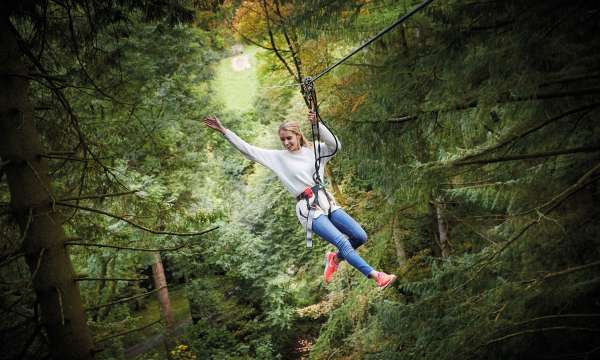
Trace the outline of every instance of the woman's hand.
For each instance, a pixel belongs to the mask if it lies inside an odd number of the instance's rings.
[[[308,115],[308,120],[312,125],[316,125],[318,121],[316,114],[317,113],[312,110],[309,110]]]
[[[220,132],[224,134],[226,129],[225,129],[220,121],[217,117],[213,116],[206,116],[203,120],[204,124],[210,128]]]

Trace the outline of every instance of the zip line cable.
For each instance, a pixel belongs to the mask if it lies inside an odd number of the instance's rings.
[[[398,20],[382,30],[370,39],[347,55],[330,66],[314,77],[313,81],[317,80],[354,55],[372,43],[377,40],[391,30],[405,21],[413,15],[435,0],[425,0],[420,4],[413,9],[398,19]]]
[[[312,133],[313,147],[315,154],[315,172],[313,175],[313,179],[318,186],[321,182],[319,171],[321,166],[321,159],[331,157],[337,153],[338,147],[337,137],[333,135],[335,141],[335,148],[331,154],[322,155],[321,150],[320,133],[318,123],[322,124],[333,134],[333,132],[323,121],[319,113],[315,87],[314,82],[325,75],[363,49],[368,46],[393,29],[430,4],[433,0],[425,0],[410,11],[402,16],[392,24],[385,28],[344,57],[328,67],[313,78],[309,76],[305,77],[301,84],[301,92],[309,109],[316,113],[317,120],[317,124],[311,126]],[[315,139],[315,129],[316,131],[316,142]]]

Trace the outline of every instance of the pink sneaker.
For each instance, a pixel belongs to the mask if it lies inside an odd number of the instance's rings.
[[[376,282],[379,289],[382,290],[386,288],[390,285],[397,279],[397,275],[387,274],[383,272],[376,272],[374,278]]]
[[[334,252],[328,252],[325,256],[324,282],[327,284],[328,283],[332,280],[333,275],[338,269],[339,264],[335,261],[336,259],[336,253]]]

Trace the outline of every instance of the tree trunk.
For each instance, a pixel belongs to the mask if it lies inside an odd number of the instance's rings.
[[[175,345],[173,340],[174,324],[174,320],[172,312],[164,269],[161,258],[160,253],[154,253],[155,262],[152,266],[153,276],[155,289],[163,288],[157,292],[157,297],[159,302],[162,318],[164,319],[166,332],[165,345],[167,349],[167,353],[169,354],[169,350]]]
[[[400,226],[398,216],[396,213],[392,218],[391,227],[391,235],[395,245],[396,250],[397,260],[400,266],[402,266],[406,263],[407,257],[403,241],[404,236],[405,232]]]
[[[34,126],[32,105],[29,99],[29,86],[22,60],[22,55],[12,31],[7,13],[3,10],[0,16],[0,154],[3,162],[10,162],[4,167],[10,194],[10,202],[13,213],[20,227],[23,241],[22,248],[26,255],[26,261],[32,274],[32,284],[41,308],[42,321],[48,336],[51,355],[55,359],[92,359],[94,346],[88,327],[73,267],[64,245],[65,236],[60,217],[53,207],[50,180],[47,161],[40,156],[43,152],[39,134]]]
[[[450,255],[448,228],[447,222],[445,218],[444,210],[444,204],[439,201],[435,201],[436,216],[439,238],[439,245],[441,250],[441,254],[444,259]]]

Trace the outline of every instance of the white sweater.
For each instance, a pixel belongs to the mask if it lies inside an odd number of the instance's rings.
[[[223,136],[248,159],[259,163],[273,171],[291,194],[295,198],[307,188],[315,185],[312,177],[314,172],[315,157],[313,148],[303,147],[296,151],[264,149],[249,144],[227,128]],[[319,124],[319,129],[321,140],[321,156],[332,154],[335,149],[335,137],[326,127]],[[314,213],[314,219],[330,209],[329,202],[324,193],[319,191],[319,208]],[[306,216],[308,212],[306,201],[302,200],[296,204],[296,213],[300,222],[304,226],[306,222]],[[324,180],[324,169],[327,162],[331,157],[322,158],[319,173],[320,177]],[[331,210],[333,211],[339,208],[331,195]],[[338,150],[342,147],[338,139]]]

